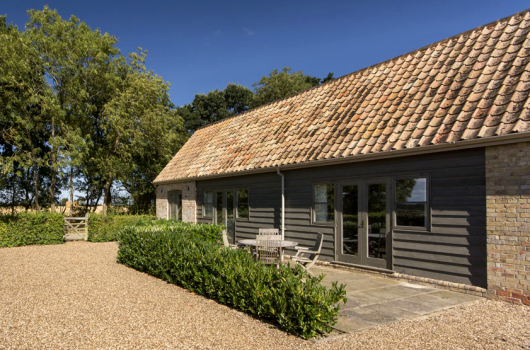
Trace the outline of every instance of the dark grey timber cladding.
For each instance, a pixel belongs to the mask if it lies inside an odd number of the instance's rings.
[[[338,182],[348,180],[406,176],[429,176],[430,183],[431,229],[426,231],[393,229],[393,270],[400,273],[486,287],[486,202],[485,179],[485,157],[484,148],[476,149],[397,158],[358,163],[284,171],[286,182],[286,238],[298,241],[300,245],[311,245],[316,236],[316,232],[323,232],[325,237],[321,258],[330,261],[335,260],[334,243],[334,226],[324,226],[312,225],[310,218],[311,196],[311,187],[314,182],[323,181]]]
[[[249,202],[250,212],[249,219],[236,219],[236,241],[242,239],[254,238],[258,233],[258,228],[278,228],[282,225],[280,221],[281,213],[281,177],[274,172],[261,174],[240,176],[197,181],[197,222],[204,223],[211,223],[212,219],[207,219],[202,216],[203,195],[204,191],[212,190],[213,191],[243,188],[247,188],[249,192]]]

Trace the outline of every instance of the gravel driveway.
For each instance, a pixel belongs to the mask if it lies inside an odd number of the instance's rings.
[[[282,332],[274,326],[180,288],[116,263],[117,243],[70,242],[63,245],[10,248],[0,248],[0,349],[347,349],[351,348],[362,349],[530,349],[530,308],[506,303],[483,300],[466,306],[411,320],[397,322],[348,335],[337,335],[316,341],[305,341]]]

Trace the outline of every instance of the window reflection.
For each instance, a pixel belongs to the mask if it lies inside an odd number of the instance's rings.
[[[315,222],[334,222],[334,188],[333,184],[318,184],[314,186],[314,218]]]
[[[411,179],[402,179],[396,180],[396,209],[396,225],[401,226],[426,227],[427,207],[427,183],[426,178],[415,178]]]

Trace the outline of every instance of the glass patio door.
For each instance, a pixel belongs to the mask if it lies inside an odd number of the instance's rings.
[[[235,231],[234,208],[234,190],[230,190],[226,191],[222,191],[216,192],[216,223],[226,226],[227,232],[228,240],[230,244],[235,244]]]
[[[390,260],[387,251],[387,240],[389,236],[390,220],[390,206],[389,202],[390,182],[385,179],[380,180],[362,180],[342,183],[338,187],[340,194],[338,198],[337,208],[339,213],[337,217],[337,255],[338,261],[381,268],[390,268]]]

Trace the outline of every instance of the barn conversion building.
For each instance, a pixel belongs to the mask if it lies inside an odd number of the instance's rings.
[[[280,228],[285,238],[307,246],[312,245],[318,232],[324,233],[325,239],[320,259],[328,262],[391,272],[404,276],[486,293],[491,297],[530,304],[530,10],[514,15],[342,77],[295,95],[198,129],[154,181],[157,186],[157,216],[192,222],[226,224],[232,242],[254,237],[260,228]]]

